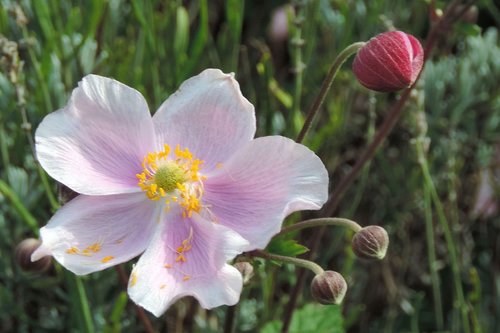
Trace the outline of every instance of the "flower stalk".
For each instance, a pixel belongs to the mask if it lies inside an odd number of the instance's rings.
[[[357,42],[350,45],[343,50],[336,58],[332,64],[327,75],[322,84],[320,91],[316,97],[312,104],[309,108],[304,124],[298,136],[297,137],[296,142],[301,143],[305,137],[306,133],[310,128],[313,120],[318,111],[322,105],[327,94],[340,68],[343,64],[350,56],[354,54],[366,44],[365,42]]]
[[[254,257],[258,257],[269,260],[274,260],[279,261],[285,263],[293,264],[293,265],[308,269],[315,273],[315,275],[319,275],[325,272],[324,271],[321,266],[313,262],[308,260],[285,256],[273,254],[260,250],[255,250],[248,253],[250,255]]]
[[[315,219],[311,219],[299,222],[284,228],[274,237],[278,237],[287,233],[300,230],[306,228],[321,226],[338,226],[345,227],[351,230],[356,233],[363,228],[357,223],[351,220],[343,218],[317,218]]]

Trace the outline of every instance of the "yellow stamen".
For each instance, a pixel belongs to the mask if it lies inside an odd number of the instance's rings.
[[[131,273],[130,282],[130,287],[136,286],[135,285],[137,282],[137,274],[134,272]]]
[[[193,158],[193,154],[187,148],[181,149],[178,144],[174,150],[173,155],[169,158],[171,149],[169,145],[165,144],[162,151],[148,153],[142,163],[143,171],[135,175],[138,180],[138,185],[145,194],[150,200],[157,201],[164,197],[167,213],[170,209],[170,202],[177,202],[183,208],[182,217],[192,217],[193,212],[199,213],[202,207],[201,200],[203,193],[203,186],[202,181],[206,180],[205,176],[198,174],[204,161]]]
[[[114,256],[107,256],[103,258],[102,258],[101,262],[104,263],[106,263],[115,258]]]
[[[78,254],[79,252],[79,251],[76,247],[72,247],[66,250],[67,255],[68,254]]]

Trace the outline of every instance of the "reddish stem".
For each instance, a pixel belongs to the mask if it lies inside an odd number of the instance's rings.
[[[328,200],[325,204],[321,215],[326,217],[333,216],[343,196],[348,188],[354,181],[357,177],[365,164],[372,159],[381,144],[389,134],[401,116],[402,111],[418,80],[418,77],[414,84],[409,88],[404,91],[400,98],[392,107],[371,143],[358,160],[348,174],[344,176],[332,192]],[[461,1],[455,0],[447,9],[441,19],[429,32],[424,48],[424,66],[437,42],[440,33],[461,17],[475,1],[468,1],[461,10],[453,15],[456,8]],[[306,270],[300,268],[297,272],[297,282],[290,296],[290,299],[285,311],[282,329],[282,333],[287,333],[299,296],[304,286]],[[315,231],[308,256],[310,260],[314,259],[322,237],[325,231],[326,227],[321,227]],[[423,71],[423,67],[420,76]]]

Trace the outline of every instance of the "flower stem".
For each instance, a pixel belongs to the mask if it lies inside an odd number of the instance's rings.
[[[468,307],[464,297],[464,293],[461,282],[460,269],[457,252],[451,231],[441,202],[430,173],[426,157],[425,156],[422,140],[417,140],[416,148],[419,162],[424,179],[424,185],[429,192],[437,212],[438,220],[443,230],[445,240],[449,256],[453,277],[453,283],[455,290],[455,294],[462,319],[462,328],[465,333],[470,332],[470,326],[468,314]]]
[[[311,219],[299,222],[284,228],[277,234],[276,233],[275,237],[280,236],[287,233],[299,230],[306,228],[321,226],[327,226],[329,225],[346,227],[355,232],[359,232],[362,228],[359,224],[351,220],[343,218],[317,218],[315,219]]]
[[[323,216],[329,216],[334,213],[340,202],[341,197],[350,185],[357,177],[362,168],[373,156],[379,146],[388,135],[401,116],[402,110],[408,99],[412,90],[418,81],[418,77],[412,86],[406,90],[397,102],[392,108],[381,127],[378,131],[373,141],[357,162],[353,168],[341,181],[332,193],[329,198],[323,209],[324,213]],[[429,57],[445,27],[452,24],[461,17],[467,8],[470,8],[474,1],[467,2],[463,7],[459,15],[452,15],[456,7],[460,4],[460,0],[455,0],[449,6],[439,22],[433,26],[429,32],[424,48],[424,66]],[[287,333],[298,299],[305,282],[305,271],[300,269],[297,273],[297,282],[290,295],[290,299],[284,313],[282,333]],[[313,238],[312,247],[308,257],[314,257],[325,229],[324,227],[317,229]],[[302,139],[299,135],[298,139]]]
[[[261,250],[255,250],[248,253],[250,255],[256,257],[265,258],[263,259],[282,261],[280,262],[288,263],[308,269],[312,271],[317,275],[322,273],[325,271],[319,265],[313,262],[308,260],[291,257],[278,255],[269,253]]]
[[[425,215],[426,237],[428,253],[428,259],[433,291],[434,308],[437,327],[438,330],[442,331],[444,326],[443,321],[442,303],[441,296],[440,285],[441,285],[437,269],[437,262],[435,248],[435,236],[433,227],[431,195],[429,189],[424,184],[424,203]]]
[[[327,94],[340,68],[345,61],[352,55],[356,53],[359,49],[365,45],[365,42],[357,42],[350,45],[343,50],[336,58],[332,64],[323,82],[319,93],[312,104],[309,108],[304,124],[295,142],[301,143],[310,127],[313,120],[318,111],[322,105]]]
[[[7,183],[0,179],[0,193],[4,196],[11,202],[12,206],[15,210],[26,223],[34,234],[38,236],[39,232],[39,227],[37,221],[25,206],[22,201],[19,197],[11,188]]]
[[[293,116],[294,116],[300,113],[300,108],[302,92],[303,82],[303,73],[305,65],[302,60],[302,52],[304,41],[302,38],[302,26],[304,21],[303,10],[305,4],[302,0],[297,0],[293,2],[295,9],[295,16],[293,20],[294,28],[294,33],[292,41],[291,39],[291,44],[293,48],[293,56],[294,66],[293,71],[295,75],[294,87],[294,91],[292,111]]]

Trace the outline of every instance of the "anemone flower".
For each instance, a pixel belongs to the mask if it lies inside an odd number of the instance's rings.
[[[204,308],[237,304],[242,287],[242,275],[227,262],[242,252],[265,247],[273,235],[279,231],[284,218],[294,211],[320,208],[327,198],[328,174],[320,159],[308,148],[282,136],[254,137],[256,126],[254,107],[242,95],[233,75],[214,69],[209,69],[183,83],[178,91],[168,98],[151,118],[145,99],[139,92],[114,80],[94,75],[86,76],[74,91],[65,107],[46,116],[36,131],[36,152],[42,167],[55,179],[80,194],[60,209],[40,231],[42,244],[32,257],[33,261],[50,254],[65,268],[79,275],[99,271],[129,260],[143,253],[131,273],[127,290],[132,300],[158,317],[176,300],[187,295],[194,296]]]

